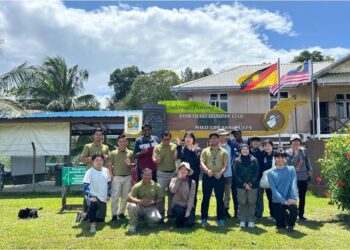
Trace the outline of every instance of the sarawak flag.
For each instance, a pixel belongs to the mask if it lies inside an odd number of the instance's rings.
[[[253,90],[254,89],[268,87],[277,84],[277,64],[274,64],[270,66],[257,71],[253,73],[241,76],[237,81],[241,86],[240,90],[243,91]]]

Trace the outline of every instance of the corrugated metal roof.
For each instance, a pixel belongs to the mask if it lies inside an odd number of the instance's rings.
[[[199,79],[189,82],[172,87],[172,90],[177,91],[188,91],[196,89],[229,89],[238,88],[241,86],[237,83],[237,79],[246,74],[249,74],[268,66],[272,64],[261,64],[257,65],[244,65],[222,72],[215,74]],[[313,62],[313,68],[314,74],[320,71],[333,63],[330,60],[325,62]],[[293,69],[297,68],[301,63],[288,63],[286,64],[281,64],[280,75],[284,74]],[[289,84],[284,85],[287,87]]]
[[[142,110],[133,110],[131,111],[78,111],[58,112],[46,112],[29,114],[18,117],[13,117],[16,118],[29,118],[27,119],[36,118],[79,118],[84,117],[88,118],[105,117],[123,117],[128,114],[134,114],[132,113],[142,112]]]

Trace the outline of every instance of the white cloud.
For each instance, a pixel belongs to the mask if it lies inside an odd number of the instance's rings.
[[[3,2],[0,8],[0,38],[5,38],[5,43],[1,45],[2,51],[1,69],[5,70],[27,61],[33,64],[38,64],[46,56],[62,55],[69,65],[77,64],[81,67],[89,69],[90,77],[86,87],[86,92],[93,93],[103,98],[113,92],[107,85],[109,75],[115,68],[135,65],[146,71],[164,68],[172,69],[179,72],[189,65],[197,71],[209,66],[216,72],[241,64],[249,64],[275,61],[279,57],[284,61],[290,61],[300,50],[292,50],[274,49],[268,43],[268,36],[261,31],[267,30],[287,37],[296,35],[291,18],[286,14],[264,10],[249,8],[240,4],[226,5],[217,5],[213,4],[192,10],[186,9],[163,9],[156,7],[152,7],[145,9],[136,8],[125,5],[108,7],[104,7],[94,11],[87,11],[79,9],[67,8],[60,0],[50,1],[25,1]],[[350,49],[342,48],[320,48],[315,46],[309,49],[316,49],[327,55],[337,58],[349,53]]]

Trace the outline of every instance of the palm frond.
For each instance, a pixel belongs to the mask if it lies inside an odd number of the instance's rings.
[[[14,100],[10,98],[2,97],[0,97],[0,117],[3,118],[16,117],[21,116],[21,115],[26,113],[24,108],[17,102]]]

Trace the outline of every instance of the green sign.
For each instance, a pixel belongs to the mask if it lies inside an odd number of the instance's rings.
[[[62,172],[62,184],[63,186],[78,185],[82,185],[83,183],[83,179],[86,171],[86,167],[63,167]]]
[[[206,103],[194,101],[161,101],[157,103],[166,107],[166,112],[169,113],[225,113],[225,111],[219,108]]]

